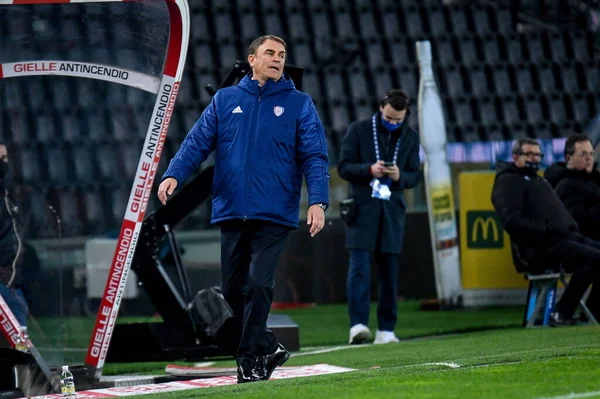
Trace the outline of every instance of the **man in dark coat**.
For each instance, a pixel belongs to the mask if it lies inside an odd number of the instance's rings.
[[[545,171],[545,177],[555,189],[560,199],[578,224],[581,234],[588,238],[596,241],[600,240],[600,174],[594,166],[594,151],[590,138],[583,134],[572,134],[565,143],[564,153],[566,162],[557,162]],[[593,286],[598,288],[593,289],[587,301],[587,305],[596,317],[600,316],[600,297],[600,281]]]
[[[24,250],[22,238],[23,228],[23,220],[20,208],[12,197],[8,181],[9,169],[8,153],[5,145],[0,144],[0,294],[14,314],[20,325],[27,326],[28,307],[21,288],[22,278],[22,261]]]
[[[546,170],[544,176],[550,182],[565,205],[578,224],[581,233],[588,238],[595,240],[600,240],[600,173],[594,166],[594,151],[590,140],[585,134],[574,134],[566,140],[564,152],[566,162],[557,162]]]
[[[369,119],[355,122],[350,125],[342,143],[341,157],[338,168],[340,176],[349,182],[349,195],[354,200],[355,212],[354,220],[347,220],[346,243],[350,257],[347,288],[350,322],[350,343],[360,343],[369,339],[371,335],[368,325],[370,304],[370,254],[374,251],[379,270],[379,283],[378,326],[375,343],[399,342],[394,333],[397,316],[396,304],[399,257],[402,247],[406,214],[406,202],[403,191],[416,186],[420,179],[419,140],[418,134],[407,125],[409,98],[405,92],[396,89],[388,92],[380,102],[380,110]]]
[[[496,178],[492,192],[492,202],[504,229],[508,232],[512,241],[517,245],[521,257],[525,262],[545,268],[552,267],[561,262],[566,269],[573,272],[573,276],[551,315],[550,325],[566,325],[572,323],[572,316],[591,281],[598,278],[600,270],[600,243],[586,238],[579,233],[578,225],[547,181],[537,174],[543,154],[537,141],[530,138],[524,138],[516,141],[512,151],[513,163],[498,162]]]

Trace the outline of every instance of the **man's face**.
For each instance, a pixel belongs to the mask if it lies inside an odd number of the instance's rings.
[[[8,156],[7,149],[5,145],[0,144],[0,161],[4,162],[8,162]]]
[[[407,109],[399,111],[393,108],[389,103],[384,106],[380,106],[380,111],[383,119],[388,122],[395,125],[403,121],[406,115]]]
[[[574,146],[574,153],[571,155],[567,155],[567,166],[569,169],[582,170],[586,170],[588,173],[592,171],[594,162],[594,151],[592,145],[590,141],[585,141],[581,142],[576,142]]]
[[[279,42],[274,40],[268,39],[257,49],[256,54],[251,54],[248,56],[248,60],[253,72],[253,78],[259,80],[260,84],[264,84],[268,78],[277,81],[281,78],[284,68],[286,54],[284,46]]]
[[[540,163],[542,159],[542,154],[541,149],[538,145],[528,144],[524,144],[521,148],[520,154],[513,154],[513,159],[516,166],[520,168],[525,167],[526,162],[531,162]]]

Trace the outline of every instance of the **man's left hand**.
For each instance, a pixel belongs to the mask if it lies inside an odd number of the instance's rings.
[[[400,173],[399,169],[397,165],[394,165],[394,166],[386,168],[386,172],[391,179],[396,182],[399,181],[400,177]]]
[[[307,224],[311,226],[309,231],[312,237],[316,236],[323,228],[325,224],[325,212],[319,205],[315,204],[310,206],[308,210],[307,217]]]

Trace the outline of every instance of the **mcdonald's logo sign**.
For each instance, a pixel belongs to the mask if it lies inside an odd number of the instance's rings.
[[[475,249],[498,249],[504,247],[504,233],[501,227],[496,212],[489,210],[491,211],[467,211],[467,247]]]

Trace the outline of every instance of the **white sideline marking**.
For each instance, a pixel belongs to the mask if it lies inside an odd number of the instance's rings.
[[[503,362],[490,364],[474,365],[461,365],[457,363],[453,362],[434,362],[410,364],[395,366],[401,368],[431,366],[434,365],[445,366],[454,369],[459,369],[457,368],[466,369],[478,368],[499,366],[522,363],[519,361],[512,361],[510,362]]]
[[[294,357],[310,355],[326,353],[349,349],[358,348],[360,348],[372,346],[372,344],[363,344],[359,345],[349,345],[339,346],[321,349],[306,352],[292,353],[290,357]]]
[[[543,397],[537,399],[568,399],[585,398],[589,397],[600,396],[600,391],[594,391],[592,392],[572,393],[570,394],[557,396],[549,397]]]
[[[520,361],[514,361],[510,362],[503,362],[491,364],[480,365],[468,366],[464,366],[467,368],[479,368],[488,367],[499,366],[515,364],[519,364],[522,362]]]
[[[430,363],[425,363],[414,365],[417,366],[422,366],[435,365],[444,366],[455,369],[462,367],[458,364],[453,362],[432,362]]]
[[[535,349],[531,349],[488,355],[475,356],[456,359],[456,361],[462,362],[466,362],[481,358],[489,359],[489,358],[513,356],[518,356],[527,353],[542,353],[555,351],[555,348],[537,348]],[[371,347],[375,344],[369,343],[366,344],[354,345],[346,345],[330,347],[325,347],[321,349],[316,349],[319,347],[311,347],[306,349],[312,349],[311,351],[291,353],[291,357],[295,357],[333,352],[342,350],[367,347]],[[588,344],[586,345],[569,345],[561,348],[562,350],[599,348],[600,345],[596,344]],[[493,365],[501,365],[521,362],[519,361],[513,361],[511,362],[507,362],[493,363]],[[411,366],[419,366],[425,364],[414,364],[410,365],[405,365],[402,367]],[[481,365],[477,367],[484,367],[487,365]],[[400,344],[405,342],[407,341],[400,341]]]
[[[463,358],[455,359],[458,361],[466,361],[478,359],[483,358],[485,359],[501,357],[516,356],[522,355],[530,353],[537,353],[552,352],[556,351],[556,348],[551,347],[549,348],[544,348],[528,349],[524,350],[501,353],[491,355],[487,355],[475,356]],[[588,344],[584,345],[568,345],[560,348],[561,350],[580,349],[591,349],[600,348],[600,344]]]

